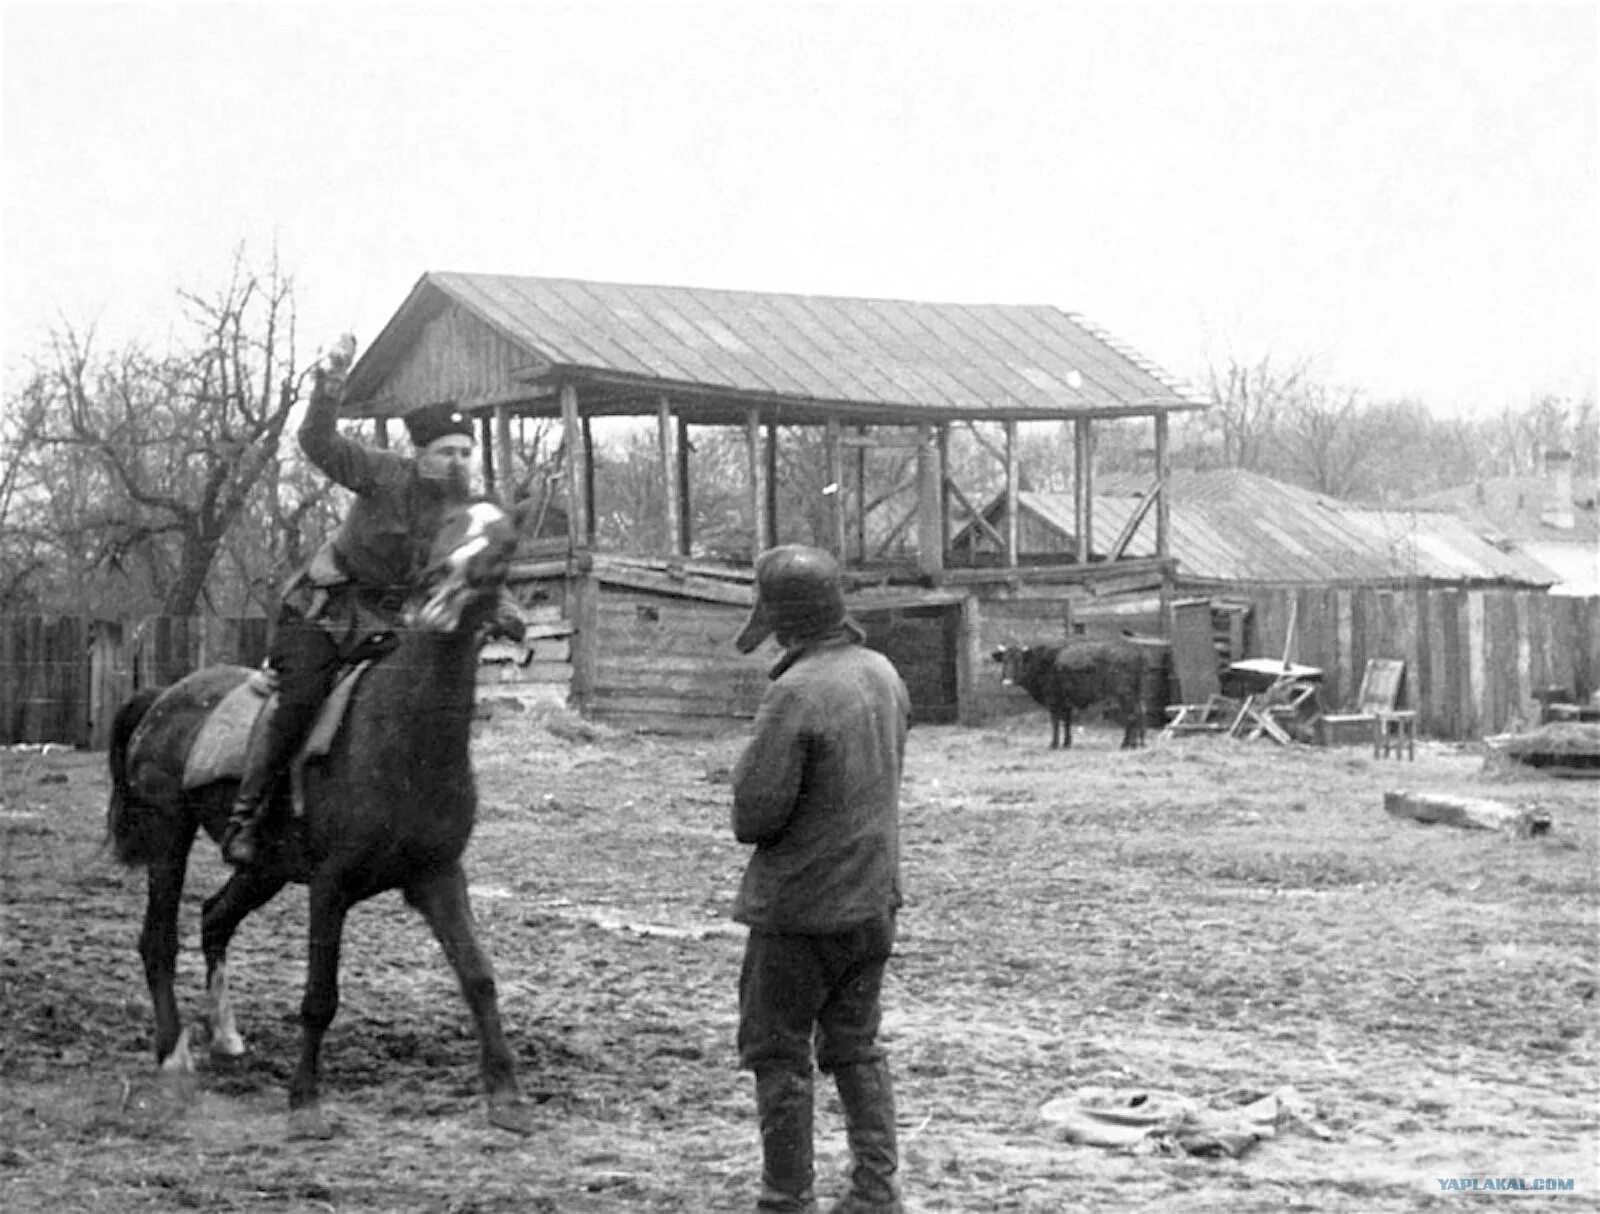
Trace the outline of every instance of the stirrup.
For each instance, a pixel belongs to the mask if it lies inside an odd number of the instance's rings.
[[[258,822],[252,819],[236,822],[230,821],[224,830],[220,845],[222,856],[225,862],[235,867],[241,868],[253,865],[259,857]]]

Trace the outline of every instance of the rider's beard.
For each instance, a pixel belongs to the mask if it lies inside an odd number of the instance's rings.
[[[425,471],[423,476],[437,486],[445,499],[454,502],[464,501],[471,496],[471,479],[469,471],[461,465],[452,465],[441,471],[431,475]]]

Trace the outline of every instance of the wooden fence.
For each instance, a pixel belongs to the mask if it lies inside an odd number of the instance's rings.
[[[1402,703],[1419,711],[1421,732],[1439,739],[1470,740],[1537,720],[1536,692],[1551,686],[1583,699],[1600,687],[1600,598],[1565,598],[1536,591],[1429,587],[1386,589],[1360,587],[1328,589],[1259,588],[1229,595],[1251,601],[1250,656],[1288,656],[1326,671],[1322,700],[1328,710],[1352,706],[1369,658],[1403,658],[1407,664]],[[86,617],[0,616],[0,744],[54,742],[103,750],[116,708],[141,687],[162,685],[200,666],[221,661],[258,665],[266,652],[266,620],[155,617],[132,621],[94,620]],[[491,682],[538,681],[564,697],[572,672],[570,638],[558,604],[534,608],[539,660],[486,675]],[[983,608],[991,632],[1009,620],[1005,603],[986,603]],[[621,604],[618,619],[637,631],[640,605]],[[598,630],[603,646],[622,644],[607,615]],[[731,682],[717,691],[725,712],[736,688]],[[661,711],[682,710],[678,689]],[[1028,604],[1059,616],[1059,604]]]
[[[228,619],[154,616],[136,620],[104,620],[86,616],[0,616],[0,744],[54,742],[103,750],[109,743],[111,722],[118,707],[138,689],[162,685],[204,665],[225,661],[255,666],[266,656],[267,622],[264,618]]]
[[[1401,703],[1418,710],[1420,732],[1439,739],[1468,740],[1538,722],[1537,690],[1556,687],[1584,699],[1600,687],[1600,598],[1557,597],[1538,590],[1466,589],[1431,586],[1405,589],[1346,588],[1257,591],[1247,595],[1254,607],[1252,630],[1254,656],[1282,657],[1287,645],[1292,660],[1324,669],[1323,704],[1329,709],[1353,706],[1368,658],[1402,658],[1407,663]]]

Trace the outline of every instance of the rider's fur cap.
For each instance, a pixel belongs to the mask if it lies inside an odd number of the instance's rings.
[[[454,402],[441,402],[417,409],[405,415],[404,422],[413,443],[419,451],[438,439],[450,435],[461,435],[470,439],[474,437],[473,420],[458,408]]]
[[[758,556],[755,569],[755,600],[748,620],[734,642],[740,653],[749,653],[775,632],[781,643],[789,644],[830,632],[844,623],[846,615],[839,567],[834,557],[823,549],[794,544],[769,549]]]

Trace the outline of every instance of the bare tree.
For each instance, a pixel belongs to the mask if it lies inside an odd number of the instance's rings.
[[[247,517],[257,490],[275,477],[282,433],[299,393],[294,368],[294,316],[292,284],[274,261],[263,273],[251,269],[242,250],[236,253],[227,282],[213,294],[181,293],[193,334],[190,346],[159,356],[136,344],[110,357],[97,353],[92,333],[65,326],[58,330],[20,395],[38,421],[29,438],[41,461],[71,477],[48,486],[72,516],[56,520],[60,539],[77,543],[97,569],[138,574],[165,614],[192,615],[204,599],[226,537]]]
[[[36,607],[46,594],[48,580],[58,574],[63,563],[47,521],[49,495],[43,490],[49,479],[40,468],[38,436],[41,408],[37,401],[24,398],[14,402],[0,422],[0,613]]]
[[[1362,487],[1362,468],[1382,436],[1374,428],[1361,425],[1367,407],[1356,390],[1305,383],[1300,390],[1283,401],[1280,413],[1280,443],[1289,469],[1298,483],[1333,498],[1355,497]]]
[[[1223,368],[1213,364],[1208,370],[1209,391],[1213,407],[1197,415],[1193,424],[1201,433],[1186,436],[1188,449],[1211,447],[1221,466],[1263,471],[1268,465],[1285,409],[1303,392],[1308,376],[1308,364],[1302,359],[1280,370],[1269,355],[1250,365],[1231,358]]]

